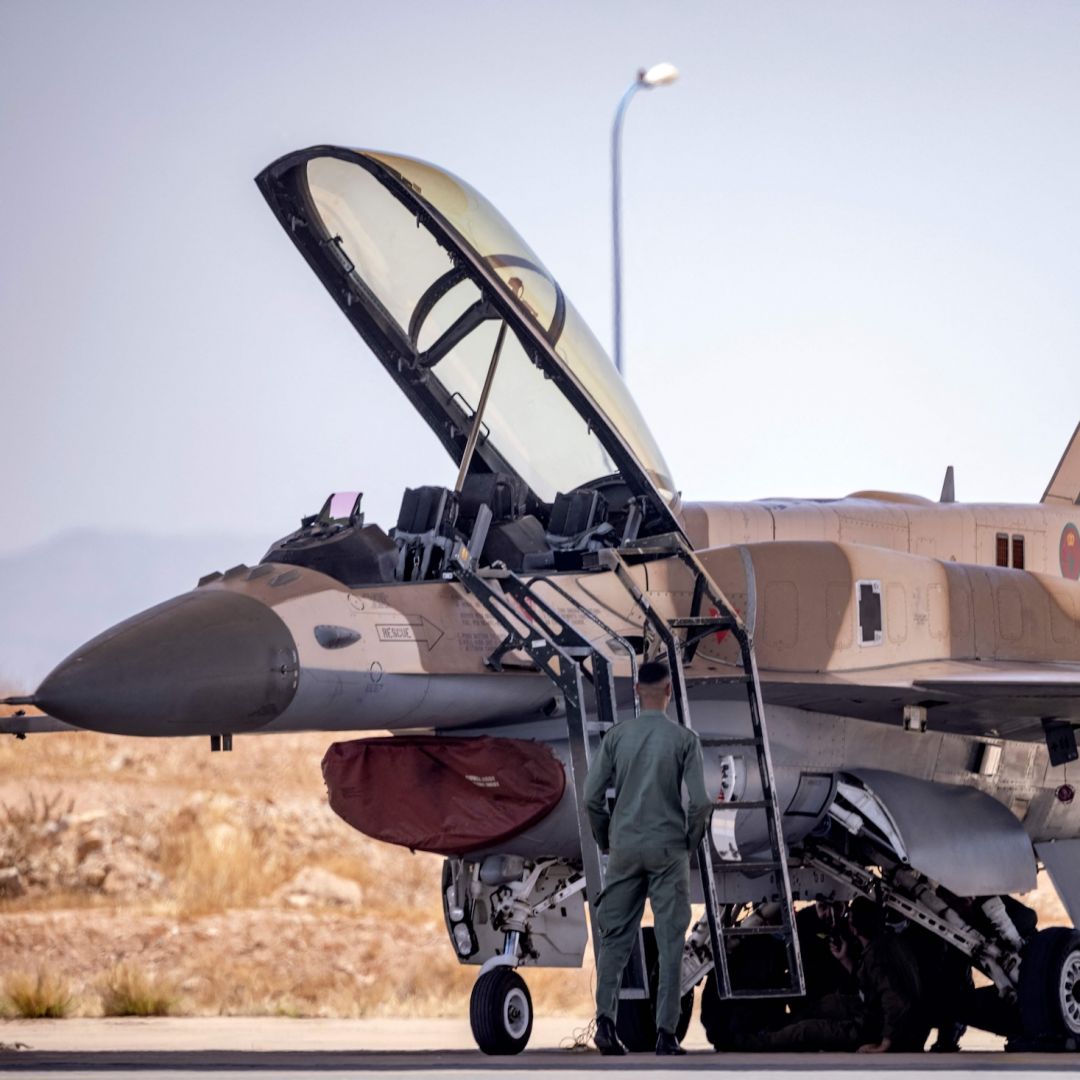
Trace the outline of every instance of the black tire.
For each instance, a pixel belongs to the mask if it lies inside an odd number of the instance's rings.
[[[508,967],[497,967],[479,977],[474,985],[470,1000],[470,1022],[473,1035],[480,1050],[488,1055],[508,1055],[520,1053],[528,1043],[533,1025],[533,1007],[527,985],[517,972]]]
[[[1050,1049],[1074,1049],[1080,1046],[1080,933],[1068,927],[1054,927],[1039,931],[1023,950],[1018,991],[1018,1002],[1024,1040]]]
[[[760,1033],[776,1030],[785,1024],[785,1000],[776,998],[739,1000],[722,1000],[718,997],[716,972],[710,972],[702,992],[700,1018],[707,1037],[716,1050],[738,1049],[740,1040],[748,1033]],[[784,984],[788,977],[786,947],[778,938],[764,935],[742,941],[728,956],[730,977],[733,986],[738,989],[771,989]]]
[[[786,1018],[784,999],[736,1000],[721,1000],[717,993],[715,972],[709,972],[702,994],[700,1018],[707,1038],[716,1050],[740,1049],[739,1040],[748,1033],[761,1033],[777,1030],[784,1025]]]
[[[646,1000],[619,1000],[616,1022],[616,1029],[620,1039],[630,1052],[650,1052],[655,1049],[657,1036],[655,1017],[658,988],[658,952],[655,939],[655,930],[651,927],[642,928],[650,997]],[[694,993],[692,989],[682,997],[680,1015],[676,1035],[680,1041],[684,1038],[689,1027],[693,1009]]]

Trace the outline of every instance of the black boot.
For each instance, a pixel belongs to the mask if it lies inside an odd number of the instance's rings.
[[[656,1055],[681,1055],[686,1054],[686,1050],[682,1048],[675,1034],[666,1030],[661,1028],[658,1032],[656,1044]]]
[[[959,1041],[966,1030],[966,1026],[958,1023],[946,1023],[939,1026],[937,1039],[930,1047],[930,1052],[941,1053],[959,1052]]]
[[[598,1016],[594,1036],[594,1042],[602,1055],[627,1055],[627,1049],[618,1036],[614,1021],[608,1016]]]

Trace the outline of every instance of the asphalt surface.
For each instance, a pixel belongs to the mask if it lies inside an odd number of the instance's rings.
[[[651,1055],[630,1055],[624,1058],[604,1058],[594,1052],[553,1050],[527,1052],[512,1058],[488,1058],[476,1051],[235,1051],[223,1050],[145,1051],[0,1051],[0,1070],[19,1076],[61,1077],[65,1080],[146,1077],[163,1080],[197,1077],[207,1080],[243,1075],[248,1080],[269,1080],[313,1074],[321,1080],[384,1074],[412,1080],[435,1080],[496,1074],[508,1080],[523,1080],[546,1074],[569,1080],[614,1070],[647,1080],[688,1073],[737,1074],[746,1080],[800,1078],[810,1074],[851,1076],[928,1077],[945,1080],[995,1072],[1008,1073],[1011,1078],[1046,1076],[1051,1073],[1075,1075],[1080,1069],[1080,1054],[1050,1055],[966,1052],[958,1055],[887,1055],[872,1060],[855,1054],[743,1055],[694,1051],[679,1059],[659,1059]]]
[[[0,1073],[57,1080],[189,1080],[237,1080],[276,1080],[309,1076],[323,1080],[389,1075],[399,1080],[447,1080],[489,1076],[517,1080],[546,1075],[568,1080],[614,1070],[645,1080],[667,1078],[686,1073],[738,1076],[739,1080],[796,1080],[811,1074],[855,1078],[886,1075],[891,1080],[911,1077],[956,1080],[990,1072],[1008,1073],[1010,1079],[1080,1073],[1080,1054],[1045,1055],[1000,1053],[1001,1039],[969,1032],[964,1053],[953,1055],[887,1055],[871,1058],[853,1054],[715,1054],[696,1025],[687,1036],[688,1055],[671,1060],[644,1053],[608,1059],[591,1050],[569,1048],[584,1032],[575,1021],[564,1018],[537,1018],[529,1051],[515,1057],[486,1057],[475,1049],[466,1020],[415,1018],[348,1020],[218,1018],[107,1019],[74,1018],[55,1021],[0,1021]]]

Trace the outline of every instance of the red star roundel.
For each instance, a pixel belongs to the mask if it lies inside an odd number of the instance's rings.
[[[1060,542],[1060,565],[1063,577],[1074,580],[1080,579],[1080,532],[1075,524],[1069,523],[1063,529]]]

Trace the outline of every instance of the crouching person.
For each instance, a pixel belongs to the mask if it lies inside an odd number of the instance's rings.
[[[854,975],[858,994],[829,994],[817,1003],[816,1014],[773,1032],[746,1039],[745,1049],[828,1050],[867,1053],[922,1051],[929,1032],[920,1004],[920,987],[917,966],[905,942],[886,932],[882,910],[871,901],[859,897],[852,903],[848,923],[858,947],[858,956],[847,940],[835,946],[834,955]]]

